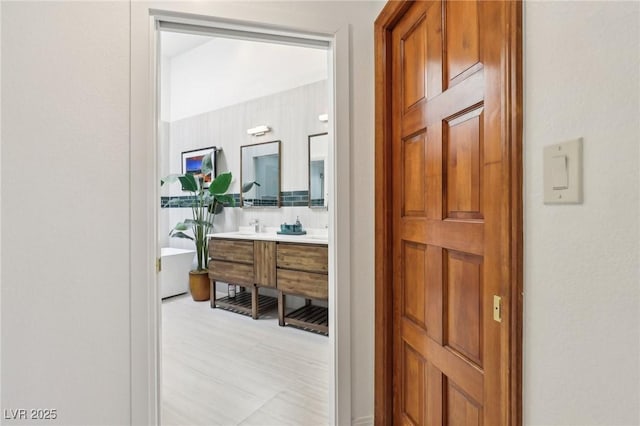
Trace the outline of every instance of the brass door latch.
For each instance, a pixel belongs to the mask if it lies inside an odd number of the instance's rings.
[[[494,295],[493,298],[493,319],[497,322],[501,322],[502,318],[501,311],[501,297]]]

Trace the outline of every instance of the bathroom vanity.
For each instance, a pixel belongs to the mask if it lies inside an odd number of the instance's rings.
[[[328,301],[328,249],[326,235],[309,235],[295,236],[272,233],[230,232],[210,235],[209,250],[209,275],[211,282],[211,308],[220,307],[251,315],[255,319],[278,304],[279,325],[283,326],[289,324],[328,334],[328,313],[327,308],[313,304],[313,300]],[[251,291],[242,291],[231,297],[217,299],[215,289],[216,280],[238,285]],[[287,294],[305,298],[305,305],[289,313],[285,311]],[[277,290],[277,298],[258,293],[260,287],[271,288]]]
[[[276,298],[265,296],[260,297],[256,284],[256,274],[264,276],[263,263],[258,261],[256,266],[256,258],[261,258],[264,244],[256,244],[252,241],[236,239],[226,239],[212,238],[209,243],[209,255],[210,259],[208,264],[209,276],[211,283],[211,308],[218,306],[250,315],[255,319],[259,318],[260,310],[265,311],[274,307],[277,302]],[[217,301],[215,286],[215,281],[220,281],[241,286],[241,291],[233,297],[226,297]],[[275,278],[273,281],[259,280],[269,286],[275,287]],[[245,288],[250,288],[250,293],[245,292]]]

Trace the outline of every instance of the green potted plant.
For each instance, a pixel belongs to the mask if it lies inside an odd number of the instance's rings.
[[[170,175],[161,180],[161,186],[166,183],[181,182],[183,192],[188,192],[192,197],[190,204],[192,211],[192,217],[177,223],[170,233],[170,237],[188,239],[194,242],[196,247],[197,269],[190,271],[189,281],[192,298],[196,301],[210,300],[210,289],[207,266],[208,258],[208,240],[207,235],[213,230],[213,222],[216,215],[222,212],[225,203],[235,206],[235,202],[233,197],[227,193],[232,179],[231,172],[221,174],[213,179],[209,187],[205,188],[203,184],[205,177],[211,175],[213,171],[211,153],[203,157],[201,174],[197,177],[192,174],[176,174]],[[178,199],[170,200],[168,205],[180,203]]]

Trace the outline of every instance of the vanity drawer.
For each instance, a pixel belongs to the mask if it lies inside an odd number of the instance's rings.
[[[254,281],[254,270],[252,264],[243,264],[231,262],[215,260],[211,260],[208,265],[209,275],[210,279],[241,285],[252,285]]]
[[[327,246],[323,246],[304,244],[297,244],[279,243],[277,246],[277,267],[305,271],[322,273],[326,274],[328,271],[328,251]]]
[[[277,287],[280,291],[305,297],[325,300],[328,299],[328,276],[324,274],[313,273],[307,272],[282,269],[277,269]]]
[[[254,264],[255,272],[255,284],[262,286],[276,287],[276,266],[275,262],[276,244],[274,241],[254,241],[254,246],[255,260]]]
[[[248,241],[242,240],[229,240],[212,238],[209,243],[209,256],[214,259],[250,264],[253,264],[254,260],[254,244],[253,240]]]

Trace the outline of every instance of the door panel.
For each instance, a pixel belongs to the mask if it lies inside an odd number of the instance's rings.
[[[401,46],[401,56],[403,61],[402,72],[404,106],[405,110],[416,104],[419,101],[425,98],[425,85],[426,75],[424,67],[426,54],[426,23],[424,17],[421,17],[404,36]]]
[[[403,298],[404,304],[403,315],[415,322],[422,327],[427,328],[425,321],[426,313],[426,284],[425,280],[427,276],[426,261],[427,246],[406,241],[404,243],[404,254],[403,252],[405,281]]]
[[[425,414],[423,402],[425,398],[425,360],[421,355],[408,345],[404,346],[404,361],[403,394],[407,396],[404,401],[404,424],[420,425],[424,424],[424,416]]]
[[[394,423],[413,425],[504,425],[505,401],[501,366],[503,330],[491,315],[493,296],[499,294],[503,278],[500,262],[505,252],[502,236],[505,229],[503,152],[499,94],[500,44],[494,43],[494,21],[499,18],[500,4],[496,2],[459,1],[447,2],[414,2],[391,31],[391,148],[393,309]]]
[[[469,360],[482,369],[482,301],[481,297],[482,291],[482,257],[447,250],[445,263],[446,275],[446,303],[445,345]]]
[[[403,190],[403,204],[405,216],[424,216],[426,207],[426,187],[428,179],[425,172],[426,152],[426,136],[424,132],[404,140],[403,139],[402,155],[404,175]]]
[[[441,371],[432,363],[427,363],[427,381],[426,385],[427,389],[427,397],[430,402],[429,407],[429,411],[427,411],[425,424],[430,425],[441,425],[444,413],[443,412],[443,393],[442,391],[444,383],[444,377]]]
[[[446,419],[446,425],[451,426],[480,426],[483,424],[482,419],[482,409],[480,404],[468,396],[455,385],[451,380],[447,380],[446,395],[447,404]]]
[[[478,5],[476,1],[452,1],[446,3],[446,24],[445,29],[446,33],[447,59],[447,73],[450,86],[464,77],[463,72],[479,67],[480,61],[479,40],[480,36],[479,27]]]
[[[482,181],[480,172],[482,161],[482,122],[484,118],[481,107],[449,120],[445,120],[444,129],[444,134],[442,139],[445,157],[443,161],[446,166],[444,182],[447,211],[446,217],[461,219],[482,219],[480,202],[481,196],[481,185]]]

